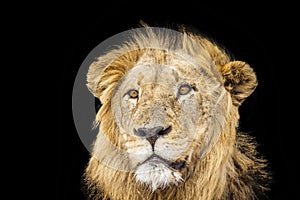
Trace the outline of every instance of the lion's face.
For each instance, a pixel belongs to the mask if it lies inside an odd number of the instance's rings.
[[[160,187],[164,187],[172,183],[183,181],[185,168],[195,162],[192,158],[199,156],[201,147],[204,139],[209,140],[206,134],[210,131],[208,127],[211,126],[213,116],[207,113],[213,113],[213,104],[220,100],[224,101],[220,94],[225,90],[217,80],[207,79],[206,75],[203,71],[195,68],[192,63],[180,60],[177,64],[171,65],[149,64],[139,64],[132,68],[119,82],[113,94],[111,104],[116,123],[120,132],[120,141],[121,148],[125,149],[129,156],[129,161],[135,173],[136,180],[150,186],[154,190]],[[210,100],[215,93],[217,97],[215,101]]]
[[[252,199],[256,194],[254,188],[262,187],[258,184],[253,182],[253,178],[263,165],[258,163],[254,157],[255,153],[251,144],[246,140],[238,139],[236,132],[239,116],[238,109],[241,104],[255,89],[257,85],[257,80],[254,71],[247,63],[240,61],[230,61],[230,57],[223,50],[203,37],[184,32],[179,35],[163,30],[157,32],[148,26],[145,33],[137,31],[122,45],[100,57],[90,65],[87,77],[87,85],[89,90],[100,100],[102,105],[96,116],[95,122],[99,125],[99,133],[93,147],[92,157],[86,170],[86,179],[92,194],[96,194],[103,199],[188,199],[196,198],[205,199]]]

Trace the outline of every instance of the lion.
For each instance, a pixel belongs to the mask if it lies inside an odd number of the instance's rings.
[[[258,154],[256,148],[257,144],[252,136],[245,133],[238,132],[239,112],[239,107],[247,97],[253,93],[258,83],[255,72],[246,62],[234,60],[221,45],[201,35],[190,32],[181,27],[176,35],[164,29],[157,31],[154,27],[144,26],[143,31],[137,30],[132,31],[132,37],[119,46],[107,52],[92,63],[89,67],[87,75],[87,86],[94,96],[100,100],[102,106],[96,115],[95,120],[99,130],[84,176],[90,199],[128,199],[132,200],[149,199],[256,199],[265,197],[269,187],[270,174],[267,169],[267,160]]]

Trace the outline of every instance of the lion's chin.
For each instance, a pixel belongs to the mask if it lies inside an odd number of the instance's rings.
[[[138,167],[135,172],[135,177],[136,181],[148,187],[152,190],[152,192],[159,188],[163,189],[169,185],[172,184],[176,184],[183,181],[182,176],[182,174],[178,171],[171,168],[165,163],[152,161],[151,160],[144,163],[139,166]]]

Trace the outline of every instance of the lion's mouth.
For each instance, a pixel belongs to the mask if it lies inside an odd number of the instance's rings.
[[[171,168],[176,170],[180,170],[186,166],[186,159],[173,162],[172,162],[161,157],[155,154],[151,155],[148,159],[146,159],[143,163],[149,162],[154,164],[159,163],[161,163]]]

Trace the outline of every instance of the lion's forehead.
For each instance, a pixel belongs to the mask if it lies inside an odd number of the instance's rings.
[[[172,88],[179,80],[178,72],[175,70],[173,66],[159,65],[138,65],[140,66],[136,66],[128,73],[127,77],[128,81],[126,85],[133,85],[137,84],[139,86],[149,84],[158,84],[164,86],[168,88]]]
[[[116,89],[120,91],[125,91],[131,89],[135,89],[140,87],[144,85],[152,84],[156,84],[168,89],[172,90],[177,88],[179,83],[188,82],[186,83],[193,82],[199,82],[202,78],[200,73],[196,69],[191,66],[186,65],[184,66],[169,65],[153,64],[142,64],[134,67],[126,74],[122,81],[120,81],[119,85]]]

